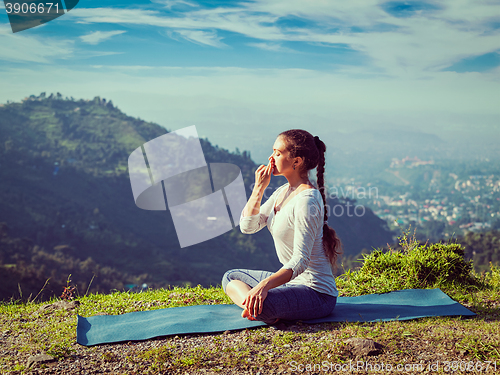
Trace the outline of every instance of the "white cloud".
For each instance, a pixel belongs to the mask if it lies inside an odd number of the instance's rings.
[[[180,6],[185,5],[189,7],[196,7],[200,6],[198,4],[183,0],[150,0],[154,3],[162,4],[167,9],[171,9]]]
[[[68,13],[67,17],[77,18],[77,22],[96,23],[127,24],[145,25],[176,29],[208,30],[225,30],[261,39],[274,40],[283,40],[283,35],[277,27],[273,26],[263,26],[263,24],[274,23],[278,18],[274,16],[260,15],[252,15],[239,8],[218,8],[210,10],[204,9],[205,10],[193,11],[184,13],[184,17],[172,17],[164,16],[161,12],[149,10],[135,9],[95,8],[77,8],[73,11]]]
[[[175,35],[178,34],[183,38],[187,40],[198,44],[221,48],[228,46],[220,41],[222,38],[218,36],[216,32],[214,31],[209,32],[197,30],[186,30],[176,29],[175,32],[168,32],[168,35],[174,39],[176,39]]]
[[[67,20],[76,18],[79,22],[92,23],[126,24],[146,25],[164,27],[185,27],[186,21],[182,19],[178,19],[165,17],[161,17],[161,13],[157,11],[137,9],[127,8],[129,9],[117,8],[79,8],[77,7],[70,12],[65,16]]]
[[[317,27],[302,33],[284,36],[287,40],[293,39],[312,42],[335,43],[346,43],[354,49],[362,52],[372,60],[372,64],[395,76],[405,76],[409,74],[425,75],[429,70],[436,71],[452,64],[462,58],[491,52],[500,48],[500,39],[495,35],[483,36],[487,21],[494,17],[500,16],[500,4],[492,2],[479,4],[471,0],[448,0],[440,2],[441,9],[429,14],[406,18],[396,18],[383,11],[380,6],[380,2],[375,0],[336,2],[328,1],[306,2],[299,0],[258,0],[250,6],[248,10],[262,12],[280,17],[294,16],[317,22],[319,26],[338,27],[340,31],[336,33],[319,32]],[[382,24],[393,25],[393,31],[352,33],[349,28],[354,26],[371,30]]]
[[[125,52],[104,51],[81,50],[80,50],[76,51],[75,52],[75,59],[81,59],[81,60],[90,58],[94,57],[107,56],[123,54]]]
[[[94,45],[111,38],[111,37],[125,33],[126,31],[121,30],[118,30],[114,31],[109,31],[105,32],[99,31],[92,32],[88,34],[79,37],[82,41],[82,42]]]
[[[72,40],[49,38],[43,38],[22,33],[12,33],[10,26],[4,24],[0,26],[0,60],[15,62],[24,62],[49,63],[57,59],[66,59],[74,56],[74,41]]]
[[[247,45],[258,48],[263,50],[275,52],[293,53],[297,53],[298,52],[294,50],[287,47],[283,47],[281,44],[273,43],[248,43]]]
[[[224,46],[215,30],[227,31],[263,41],[253,43],[254,47],[279,52],[290,52],[279,47],[280,42],[289,41],[330,44],[346,44],[355,50],[362,52],[370,63],[368,70],[376,69],[394,76],[425,75],[429,71],[437,71],[465,57],[479,55],[500,49],[500,40],[497,35],[486,35],[488,21],[500,15],[500,4],[492,2],[478,2],[470,0],[444,0],[439,2],[440,9],[430,12],[416,13],[413,17],[397,18],[387,13],[382,9],[378,0],[346,1],[258,0],[254,2],[240,2],[235,7],[186,10],[173,16],[151,10],[102,8],[96,9],[76,8],[72,15],[84,22],[150,25],[169,29],[171,37],[177,33],[193,42],[218,47]],[[309,28],[278,27],[276,21],[285,17],[299,17],[314,25]],[[376,31],[380,25],[390,25],[389,31]],[[367,32],[351,32],[352,26],[367,30]],[[167,3],[172,7],[178,3]]]

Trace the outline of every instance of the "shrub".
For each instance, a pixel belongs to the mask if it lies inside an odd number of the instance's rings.
[[[399,243],[402,249],[397,251],[390,248],[386,251],[376,250],[372,253],[363,255],[363,264],[359,270],[349,270],[337,278],[338,285],[344,295],[358,295],[372,293],[380,293],[404,289],[427,288],[445,288],[468,287],[477,285],[478,281],[472,272],[473,266],[471,261],[466,261],[464,257],[464,249],[460,244],[454,243],[419,244],[414,235],[410,238],[408,230],[399,237]]]

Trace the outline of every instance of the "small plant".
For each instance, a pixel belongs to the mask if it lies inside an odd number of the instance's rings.
[[[72,351],[70,347],[69,347],[63,343],[53,343],[47,350],[47,354],[51,355],[56,358],[62,358],[66,357],[70,355]]]
[[[71,273],[68,277],[67,282],[67,284],[62,293],[60,297],[61,299],[69,301],[73,300],[75,298],[74,294],[76,291],[76,287],[72,286],[70,286],[71,280]]]
[[[102,356],[103,361],[108,362],[115,362],[118,360],[118,356],[116,354],[106,351],[108,352],[103,353]]]
[[[410,225],[407,230],[400,228],[402,233],[398,238],[398,242],[401,247],[403,250],[403,252],[407,254],[418,247],[419,243],[416,238],[416,230],[415,228],[412,235],[410,235],[411,229],[411,225]],[[396,220],[396,225],[400,226],[399,225]],[[389,245],[389,249],[392,250],[390,246]]]

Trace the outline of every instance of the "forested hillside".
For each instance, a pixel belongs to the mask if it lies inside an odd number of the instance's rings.
[[[497,266],[500,265],[500,230],[494,230],[481,233],[468,232],[465,236],[458,237],[457,242],[464,246],[466,258],[472,260],[477,271],[484,271],[490,269],[490,263]]]

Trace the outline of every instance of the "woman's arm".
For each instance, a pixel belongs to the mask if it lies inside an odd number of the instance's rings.
[[[264,193],[265,189],[260,189],[255,186],[249,199],[243,210],[242,215],[244,217],[252,216],[257,215],[260,213],[260,207],[261,203]]]
[[[248,292],[247,296],[242,304],[245,306],[248,311],[252,316],[256,316],[262,312],[263,302],[267,296],[269,290],[273,288],[277,287],[286,283],[291,279],[292,274],[292,270],[288,269],[280,269],[280,270],[268,277],[264,279],[258,284]]]
[[[274,164],[274,160],[269,162],[268,166],[261,165],[256,172],[256,182],[251,196],[244,208],[239,221],[241,233],[252,234],[257,232],[266,226],[268,217],[274,205],[275,198],[279,190],[276,190],[266,202],[261,207],[261,201],[268,185]]]
[[[317,235],[323,224],[323,211],[318,200],[309,196],[297,197],[294,207],[294,217],[293,221],[294,225],[293,248],[293,252],[291,258],[281,267],[292,270],[292,280],[306,270],[310,262],[312,250]]]

